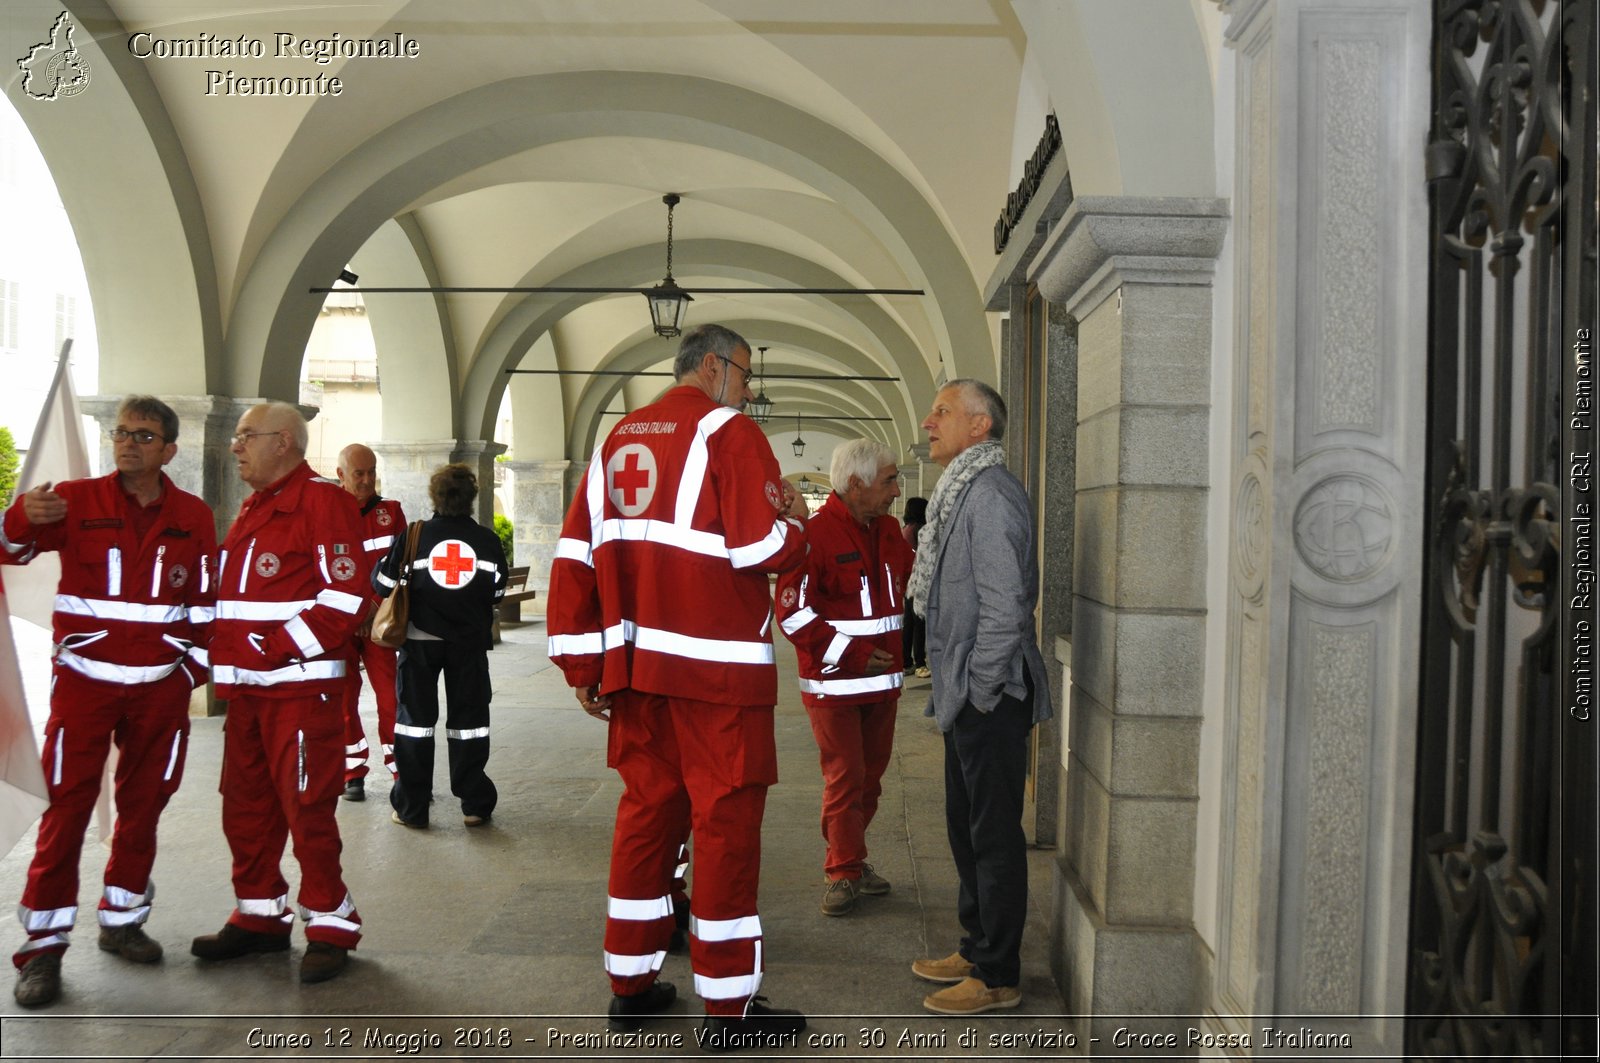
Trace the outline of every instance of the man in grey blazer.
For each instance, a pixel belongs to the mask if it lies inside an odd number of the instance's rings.
[[[1027,903],[1026,841],[1021,824],[1030,730],[1052,714],[1048,677],[1034,632],[1038,581],[1032,515],[1023,486],[1005,467],[1001,440],[1007,422],[1004,402],[992,388],[978,380],[958,379],[943,387],[924,423],[932,459],[945,468],[931,499],[907,596],[927,618],[927,651],[934,684],[928,711],[944,734],[947,830],[960,881],[958,915],[965,932],[958,951],[943,959],[920,959],[911,966],[917,976],[949,986],[925,997],[924,1007],[938,1013],[965,1016],[1020,1004],[1020,950]]]

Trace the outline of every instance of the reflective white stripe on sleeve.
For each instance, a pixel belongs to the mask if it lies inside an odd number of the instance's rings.
[[[165,678],[178,668],[182,658],[164,665],[146,666],[119,665],[83,657],[62,646],[57,651],[55,659],[57,663],[89,678],[104,682],[126,685],[143,684],[157,682]]]
[[[547,656],[590,654],[603,653],[605,649],[603,635],[600,631],[578,634],[548,636]]]
[[[288,621],[284,627],[285,632],[293,639],[297,646],[306,657],[316,657],[322,655],[325,651],[323,646],[301,616],[296,616]]]
[[[900,630],[904,624],[902,614],[894,614],[880,618],[859,620],[828,620],[827,623],[840,633],[854,637],[878,635]]]
[[[850,636],[838,632],[830,642],[824,653],[823,660],[826,665],[838,665],[851,640]]]
[[[210,665],[209,660],[209,655],[207,650],[196,646],[192,647],[188,650],[188,656],[197,664],[201,667],[209,669]]]
[[[877,676],[852,678],[819,680],[802,677],[799,681],[801,691],[814,694],[838,696],[900,689],[904,685],[901,673],[895,672]]]
[[[498,570],[498,564],[489,560],[481,559],[476,561],[474,568],[478,571],[483,571],[495,574]]]
[[[490,733],[490,728],[486,727],[467,729],[446,729],[447,738],[460,740],[487,739]]]
[[[292,664],[278,669],[262,670],[245,669],[229,665],[213,665],[212,672],[214,682],[225,685],[267,686],[290,682],[343,678],[346,674],[346,663],[341,660],[329,661],[308,661],[301,664]]]
[[[315,601],[350,615],[358,615],[365,606],[365,599],[356,595],[330,588],[323,588],[317,595]]]
[[[638,955],[621,955],[604,951],[604,966],[608,975],[619,977],[633,977],[645,975],[661,969],[666,954],[664,950],[652,954]]]
[[[3,529],[3,520],[0,520],[0,547],[6,550],[8,554],[17,555],[29,549],[31,544],[27,543],[14,543],[5,536]]]
[[[816,612],[809,608],[804,608],[792,614],[781,622],[781,626],[786,634],[792,635],[818,618]]]
[[[399,582],[380,571],[375,573],[376,581],[383,586],[391,589],[397,586]]]
[[[790,528],[788,520],[776,520],[771,530],[761,541],[741,547],[730,548],[727,553],[734,568],[745,568],[760,564],[779,552],[786,541]]]
[[[695,974],[694,979],[696,993],[704,1000],[738,999],[754,996],[760,984],[759,975],[746,975],[718,978],[714,978]]]
[[[271,621],[286,621],[316,604],[316,600],[302,600],[281,602],[251,601],[224,598],[216,603],[214,614],[216,620]]]
[[[592,551],[588,543],[574,538],[565,537],[558,540],[555,558],[573,560],[588,567],[592,567]]]
[[[215,608],[206,606],[198,606],[189,608],[188,617],[191,624],[203,624],[210,623],[215,617]]]
[[[721,942],[762,937],[762,930],[758,915],[724,920],[705,920],[691,916],[690,934],[706,942]]]
[[[413,738],[432,738],[434,734],[434,727],[420,727],[396,723],[395,728],[395,734]]]
[[[652,921],[673,916],[672,900],[670,896],[648,899],[624,899],[608,896],[607,911],[608,918],[631,921]]]
[[[364,552],[373,552],[391,547],[395,539],[394,534],[387,535],[371,538],[364,540],[362,544],[362,548]]]
[[[82,616],[148,623],[173,623],[184,620],[186,613],[182,605],[153,605],[96,599],[89,599],[72,595],[57,594],[54,600],[54,611],[65,615]]]

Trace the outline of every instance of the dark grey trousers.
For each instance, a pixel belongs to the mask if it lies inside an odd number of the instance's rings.
[[[1024,701],[1006,695],[992,712],[986,714],[967,704],[944,737],[947,831],[959,878],[958,916],[965,932],[959,952],[976,967],[974,975],[991,987],[1020,985],[1020,951],[1028,897],[1026,841],[1021,823],[1028,754],[1028,738],[1032,725],[1032,684]]]

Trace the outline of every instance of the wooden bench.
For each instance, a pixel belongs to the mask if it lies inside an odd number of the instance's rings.
[[[510,568],[504,594],[498,606],[499,613],[498,617],[501,621],[515,623],[521,620],[521,602],[533,600],[538,596],[536,590],[527,587],[530,569],[527,565]]]

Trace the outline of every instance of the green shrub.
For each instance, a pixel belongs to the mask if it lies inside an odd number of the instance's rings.
[[[502,545],[508,566],[514,565],[514,530],[512,522],[502,514],[495,514],[493,528]]]
[[[0,427],[0,506],[9,505],[15,488],[19,470],[19,464],[13,435],[7,427]]]

